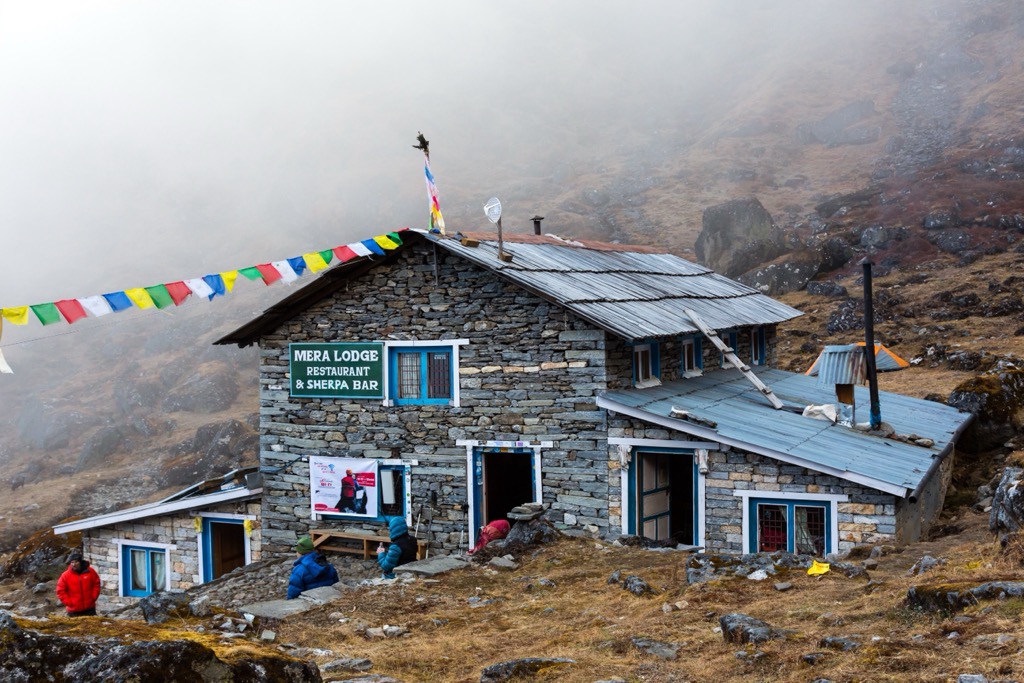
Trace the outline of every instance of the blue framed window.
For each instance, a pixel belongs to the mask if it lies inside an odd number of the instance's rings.
[[[751,365],[765,365],[766,345],[766,333],[764,327],[756,327],[751,329],[751,352],[750,356],[751,360]]]
[[[702,338],[698,336],[685,338],[681,341],[682,349],[682,371],[685,377],[686,373],[694,374],[699,374],[703,368]]]
[[[750,519],[748,545],[750,552],[767,552],[784,551],[822,557],[829,552],[832,546],[830,515],[832,502],[760,498],[750,498],[748,513]]]
[[[389,358],[389,394],[395,405],[426,404],[449,404],[453,399],[453,387],[455,376],[452,347],[448,346],[427,346],[399,347],[388,348]]]
[[[121,565],[123,594],[127,596],[143,597],[166,589],[167,583],[167,549],[124,545],[122,549]]]
[[[642,387],[660,384],[660,360],[659,345],[653,342],[632,345],[633,371],[633,386]]]

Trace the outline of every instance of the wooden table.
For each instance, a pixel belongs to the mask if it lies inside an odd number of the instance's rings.
[[[322,551],[329,551],[354,554],[361,554],[364,559],[376,558],[376,549],[379,544],[390,545],[390,537],[386,535],[378,535],[370,532],[350,531],[334,529],[312,529],[309,533],[315,549]],[[417,540],[417,560],[425,558],[427,549],[427,542],[422,540]]]

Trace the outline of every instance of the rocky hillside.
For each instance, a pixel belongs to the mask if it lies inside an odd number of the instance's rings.
[[[1020,292],[1024,229],[1024,146],[1018,132],[1024,109],[1024,62],[1016,49],[1024,35],[1024,6],[1010,0],[943,0],[923,14],[910,6],[866,2],[874,23],[853,51],[827,49],[839,29],[824,13],[808,13],[803,41],[777,46],[768,32],[756,47],[761,58],[744,62],[716,89],[692,94],[707,106],[690,107],[683,92],[658,102],[623,101],[623,108],[644,109],[644,126],[587,132],[584,119],[558,124],[572,127],[554,147],[517,151],[502,195],[513,205],[534,207],[546,216],[544,230],[571,236],[659,245],[771,292],[807,312],[781,331],[780,364],[795,371],[808,367],[822,344],[855,341],[863,324],[859,259],[869,254],[875,263],[875,321],[878,337],[914,364],[911,369],[883,377],[883,388],[946,400],[958,386],[985,373],[1003,373],[986,395],[1003,407],[1003,426],[994,428],[985,446],[1012,437],[1020,419],[1010,374],[1022,352],[1024,308]],[[0,376],[0,550],[10,549],[35,529],[72,515],[90,515],[155,497],[256,459],[257,359],[255,350],[214,347],[210,343],[286,292],[242,287],[222,301],[193,303],[173,312],[80,323],[74,334],[47,336],[4,349],[17,374]],[[446,209],[451,227],[479,228],[479,207]],[[488,187],[458,188],[464,196],[487,196]],[[558,103],[547,103],[550,125],[560,121]],[[544,113],[531,101],[531,121]],[[795,71],[793,58],[808,57]]]

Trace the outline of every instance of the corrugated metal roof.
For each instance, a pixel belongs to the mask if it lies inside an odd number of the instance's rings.
[[[876,356],[876,370],[880,372],[894,371],[909,367],[910,363],[900,357],[887,347],[879,342],[875,342]],[[849,348],[851,354],[863,356],[863,350],[866,345],[862,340],[853,344],[840,346],[827,346],[806,372],[807,375],[818,375],[822,357],[827,349]],[[834,358],[829,362],[843,364],[842,359]],[[860,352],[854,352],[855,347]],[[838,353],[836,350],[828,353]],[[850,362],[854,362],[851,358]]]
[[[513,235],[504,241],[503,250],[513,256],[511,263],[498,260],[497,240],[489,239],[491,235],[478,236],[478,247],[465,246],[458,240],[413,230],[402,231],[403,245],[381,257],[369,256],[339,264],[320,272],[312,282],[265,310],[262,314],[214,343],[246,346],[314,304],[342,288],[350,281],[425,239],[532,292],[572,312],[596,326],[629,341],[679,336],[699,331],[682,310],[689,307],[715,329],[780,323],[803,314],[799,311],[693,262],[643,246],[570,241],[551,236]]]
[[[862,384],[866,376],[866,362],[863,347],[855,345],[831,345],[825,347],[816,362],[817,385],[821,387],[839,384]]]
[[[908,496],[920,486],[936,460],[943,457],[973,416],[946,405],[887,392],[880,392],[881,417],[900,434],[915,434],[935,441],[932,447],[924,447],[866,433],[771,407],[736,369],[713,370],[704,376],[666,383],[658,387],[603,392],[598,399],[599,406],[710,440],[715,440],[901,496]],[[815,377],[760,367],[752,369],[786,405],[801,409],[806,405],[835,403],[834,392],[818,387]],[[714,431],[672,416],[675,407],[718,424]],[[855,387],[855,402],[866,416],[870,401],[867,388]]]
[[[584,243],[539,238],[528,242],[504,241],[503,252],[513,255],[510,262],[499,260],[497,240],[479,240],[478,246],[464,246],[460,241],[429,235],[429,239],[449,251],[491,271],[567,309],[593,324],[629,341],[691,334],[699,331],[682,309],[690,307],[715,329],[779,323],[799,316],[801,312],[769,297],[752,288],[720,275],[702,266],[670,254],[633,251],[627,245],[616,251],[613,244],[591,249]]]

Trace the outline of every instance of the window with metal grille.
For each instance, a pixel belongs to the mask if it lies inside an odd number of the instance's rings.
[[[752,551],[757,552],[785,551],[822,557],[830,550],[829,516],[830,504],[806,501],[762,500],[751,500],[754,521],[751,541]]]
[[[448,403],[453,397],[453,368],[451,347],[393,347],[389,349],[390,367],[390,395],[397,404]]]

